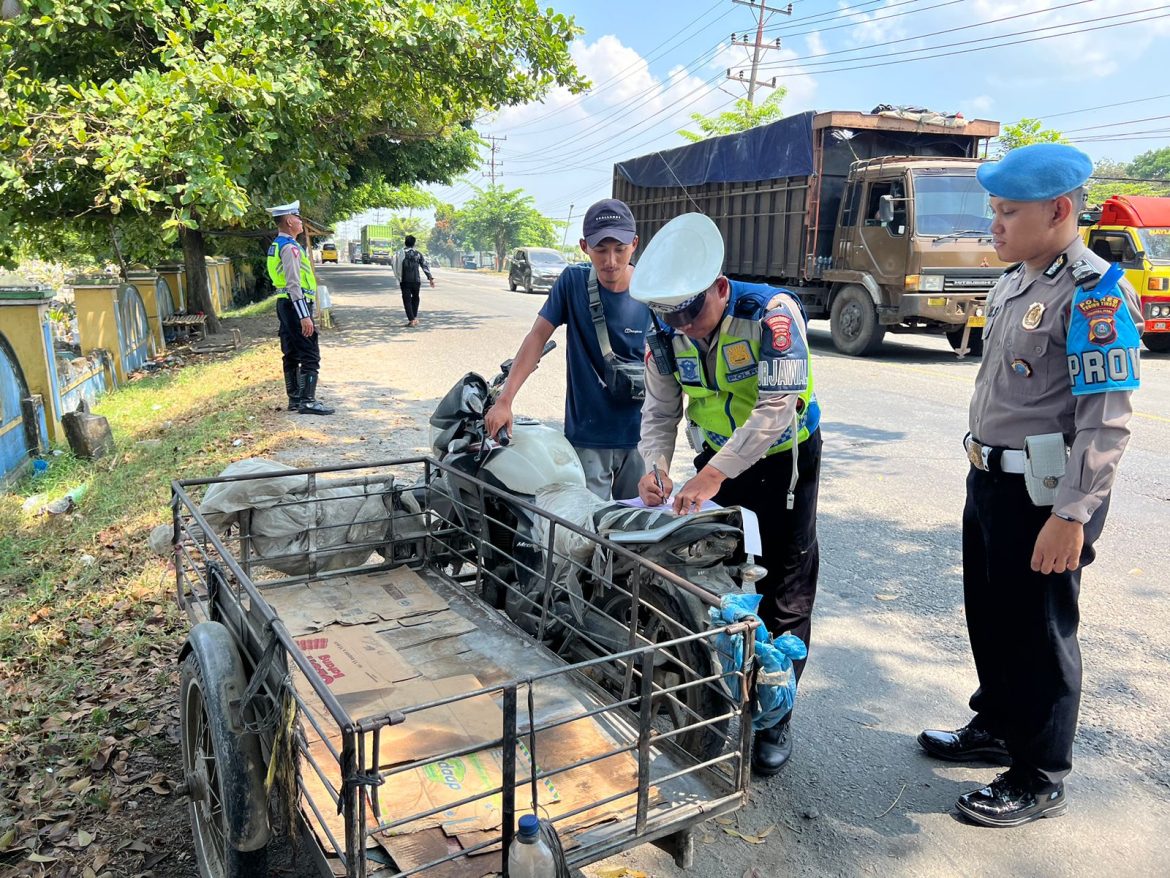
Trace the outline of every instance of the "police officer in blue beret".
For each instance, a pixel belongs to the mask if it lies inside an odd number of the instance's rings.
[[[1138,297],[1119,269],[1086,249],[1077,231],[1077,216],[1093,164],[1085,153],[1064,144],[1038,144],[1019,148],[977,170],[979,181],[990,194],[993,244],[1000,259],[1012,263],[989,295],[983,357],[970,406],[969,431],[964,441],[970,463],[963,516],[964,605],[978,685],[969,702],[975,717],[955,731],[925,730],[917,740],[929,755],[943,760],[992,762],[1011,766],[987,786],[959,797],[959,813],[977,824],[1004,828],[1062,814],[1067,806],[1064,779],[1069,773],[1081,691],[1081,662],[1077,637],[1080,570],[1095,559],[1094,545],[1104,526],[1117,467],[1128,440],[1132,391],[1138,387],[1141,316]]]

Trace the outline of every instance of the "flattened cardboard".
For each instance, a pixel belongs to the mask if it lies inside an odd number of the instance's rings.
[[[395,649],[402,650],[435,640],[457,636],[475,630],[475,624],[453,610],[448,609],[428,616],[425,623],[403,627],[393,627],[381,629],[383,634]]]
[[[448,603],[428,586],[418,574],[406,567],[388,571],[333,578],[266,590],[265,596],[294,636],[310,633],[335,624],[355,625],[379,622],[396,622],[422,614],[436,614],[448,609]]]
[[[447,835],[495,829],[502,824],[502,792],[490,793],[503,785],[502,755],[499,749],[481,751],[464,757],[435,762],[394,776],[386,785],[393,785],[394,809],[402,817],[448,806],[452,807],[388,831],[390,836],[407,835],[426,829],[441,827]],[[540,805],[548,806],[561,800],[557,788],[546,779],[537,784]],[[521,779],[530,775],[531,763],[523,750],[518,748],[516,775]],[[528,782],[519,779],[516,786],[517,800],[522,802],[531,793]],[[456,806],[456,802],[473,795],[483,796],[471,802]]]
[[[371,626],[355,626],[333,625],[318,632],[296,637],[295,643],[311,664],[322,682],[336,695],[384,691],[397,683],[419,677],[418,672]]]
[[[439,829],[429,829],[408,835],[384,838],[383,843],[394,858],[398,871],[409,871],[434,861],[461,847],[454,838],[449,838]],[[494,876],[502,872],[502,859],[498,847],[493,856],[477,857],[473,860],[462,858],[428,869],[425,873],[426,878],[482,878],[486,876]]]

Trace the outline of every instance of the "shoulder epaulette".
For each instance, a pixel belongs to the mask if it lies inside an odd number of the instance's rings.
[[[1024,263],[1023,262],[1019,262],[1010,266],[1004,270],[1002,276],[1006,276],[1010,275],[1023,267]]]
[[[747,290],[739,295],[734,302],[731,310],[732,316],[737,318],[752,319],[761,317],[771,298],[763,293],[755,290]]]
[[[1070,268],[1075,284],[1083,289],[1091,289],[1095,287],[1102,275],[1087,259],[1081,258],[1072,263]]]

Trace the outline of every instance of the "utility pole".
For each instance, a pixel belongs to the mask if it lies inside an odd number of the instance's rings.
[[[489,135],[487,139],[491,141],[490,149],[489,166],[490,170],[482,175],[490,178],[492,187],[496,186],[497,166],[502,167],[503,163],[496,160],[496,154],[501,148],[499,144],[507,140],[506,136],[500,137]]]
[[[568,214],[562,240],[562,250],[565,249],[567,242],[567,234],[574,206],[574,204],[570,202]]]
[[[792,15],[792,3],[781,9],[767,6],[765,0],[732,0],[733,3],[750,6],[755,14],[757,26],[754,41],[749,41],[747,32],[738,40],[736,32],[731,35],[732,45],[738,45],[752,50],[750,77],[745,80],[743,71],[738,71],[734,76],[731,68],[727,69],[727,78],[735,81],[746,82],[748,87],[747,99],[749,106],[754,106],[755,93],[758,87],[776,87],[776,77],[772,77],[771,82],[762,82],[757,79],[759,64],[764,52],[773,49],[780,49],[781,41],[778,36],[773,42],[764,42],[763,29],[772,14]]]

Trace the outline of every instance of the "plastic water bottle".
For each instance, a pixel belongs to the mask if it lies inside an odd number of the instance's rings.
[[[552,851],[540,834],[539,819],[534,815],[523,815],[519,822],[519,831],[511,843],[508,853],[508,870],[509,878],[556,878],[556,866]]]

